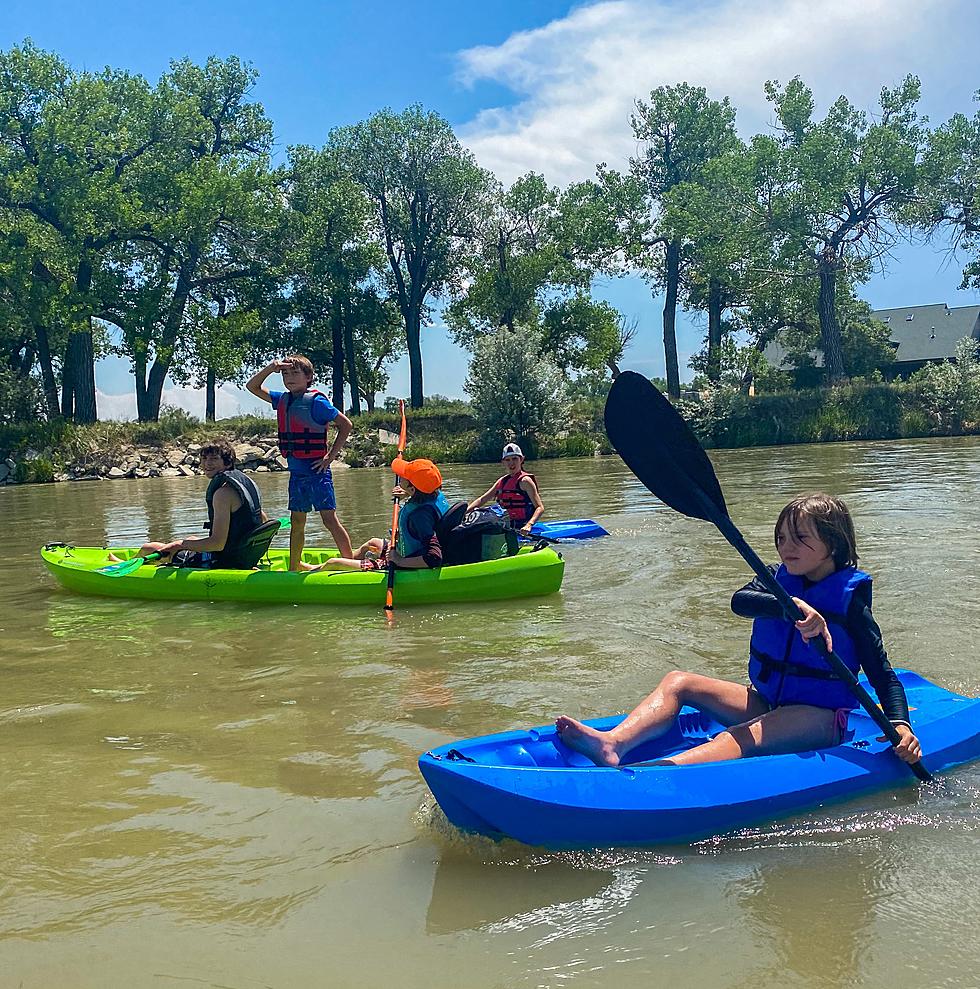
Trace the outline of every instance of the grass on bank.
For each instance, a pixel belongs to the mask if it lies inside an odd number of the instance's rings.
[[[706,447],[730,448],[850,440],[876,440],[980,433],[980,395],[971,392],[960,398],[937,398],[936,391],[923,382],[883,382],[857,381],[841,386],[749,396],[728,388],[703,393],[699,401],[681,401],[679,408]],[[205,424],[180,409],[168,409],[156,423],[104,422],[80,426],[65,421],[0,424],[0,458],[13,458],[15,481],[49,481],[68,465],[107,463],[136,447],[163,448],[210,441],[220,437],[236,442],[276,434],[275,419],[248,414]],[[438,401],[419,411],[408,411],[409,437],[408,458],[425,457],[439,463],[497,462],[505,437],[484,432],[464,401]],[[593,456],[612,452],[602,426],[603,399],[579,399],[574,403],[567,430],[559,436],[519,438],[531,459]],[[396,447],[378,440],[378,429],[397,434],[401,423],[397,412],[378,410],[358,416],[344,458],[353,466],[385,464],[395,457]],[[34,450],[31,460],[23,455]]]

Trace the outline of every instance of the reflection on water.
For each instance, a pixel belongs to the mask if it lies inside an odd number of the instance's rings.
[[[744,565],[709,525],[679,517],[655,501],[615,459],[535,464],[551,517],[596,517],[613,533],[608,539],[563,547],[568,566],[562,595],[530,601],[401,610],[393,627],[370,610],[83,599],[57,589],[38,563],[37,548],[45,540],[123,544],[200,530],[204,486],[199,478],[0,489],[10,535],[0,565],[0,727],[1,983],[28,987],[175,984],[338,986],[470,987],[609,986],[637,977],[660,984],[736,986],[973,985],[980,958],[974,935],[980,767],[963,767],[934,789],[908,787],[689,847],[557,854],[468,838],[451,829],[427,795],[415,765],[418,752],[457,738],[549,721],[559,710],[596,715],[625,709],[671,668],[693,668],[729,678],[743,676],[748,627],[728,611],[729,595],[748,578]],[[800,490],[822,487],[843,495],[855,511],[862,561],[875,576],[875,607],[893,659],[966,694],[980,693],[974,626],[980,580],[973,504],[980,476],[980,440],[966,439],[712,452],[733,518],[764,558],[772,558],[772,524],[783,503]],[[388,525],[390,473],[350,470],[336,475],[341,513],[355,540],[383,532]],[[485,490],[498,474],[489,465],[446,468],[449,500]],[[286,504],[284,476],[260,476],[272,515]],[[310,544],[326,545],[327,535],[311,522]]]

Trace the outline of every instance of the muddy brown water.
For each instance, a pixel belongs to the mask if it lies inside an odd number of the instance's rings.
[[[6,528],[0,583],[0,986],[35,987],[471,987],[618,987],[632,980],[677,986],[980,986],[980,825],[980,764],[961,768],[934,789],[883,793],[692,846],[558,854],[459,836],[435,809],[414,763],[420,751],[455,739],[548,721],[558,712],[593,716],[625,709],[669,670],[677,667],[742,678],[749,626],[728,610],[729,595],[748,578],[745,566],[710,525],[680,517],[654,500],[616,458],[535,464],[550,518],[596,517],[613,533],[606,539],[562,548],[568,565],[562,594],[528,601],[421,608],[400,612],[392,629],[373,611],[220,604],[157,604],[77,597],[56,587],[36,552],[45,540],[121,544],[197,531],[202,515],[203,480],[164,479],[0,489]],[[800,490],[826,488],[847,498],[856,518],[862,562],[875,576],[875,607],[892,659],[967,695],[979,694],[980,439],[964,439],[770,448],[712,453],[733,518],[763,557],[771,560],[771,525],[781,505]],[[389,472],[361,469],[337,474],[339,507],[356,540],[387,529]],[[446,468],[449,500],[483,491],[497,475],[490,465]],[[285,477],[259,475],[270,512],[285,508]],[[310,543],[327,543],[311,522]]]

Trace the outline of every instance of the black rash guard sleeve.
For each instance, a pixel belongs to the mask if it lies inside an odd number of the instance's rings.
[[[872,614],[870,604],[870,585],[866,583],[859,586],[852,598],[847,615],[848,628],[854,640],[859,661],[887,717],[894,723],[903,723],[910,726],[908,705],[905,691],[887,657],[880,628]],[[755,578],[733,594],[731,605],[733,613],[746,618],[782,618],[782,610],[775,596],[769,592],[759,577]],[[777,567],[769,566],[770,573],[775,574]]]

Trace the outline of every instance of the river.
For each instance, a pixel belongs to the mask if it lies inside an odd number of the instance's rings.
[[[6,529],[0,579],[0,985],[23,987],[365,987],[505,989],[613,987],[634,979],[677,987],[979,986],[980,764],[958,769],[934,789],[883,793],[692,846],[558,854],[459,836],[435,809],[415,765],[419,752],[458,738],[547,722],[561,711],[587,717],[624,710],[674,667],[743,678],[749,626],[729,610],[730,594],[748,578],[746,566],[711,525],[683,518],[655,501],[616,458],[534,464],[551,518],[596,517],[612,536],[562,549],[568,566],[561,594],[527,601],[404,609],[391,627],[375,611],[196,603],[156,604],[72,596],[46,575],[36,551],[44,541],[124,544],[199,531],[205,479],[163,479],[4,488],[0,497]],[[875,575],[875,610],[893,661],[970,696],[980,693],[978,653],[980,438],[764,448],[711,453],[733,518],[764,559],[773,559],[772,525],[781,506],[800,490],[825,489],[845,497],[854,513],[863,565]],[[340,510],[356,541],[387,529],[391,474],[380,470],[347,470],[336,475]],[[485,490],[497,475],[494,465],[447,467],[449,501]],[[258,475],[271,515],[285,508],[286,477]],[[310,522],[310,544],[326,544],[325,533]]]

